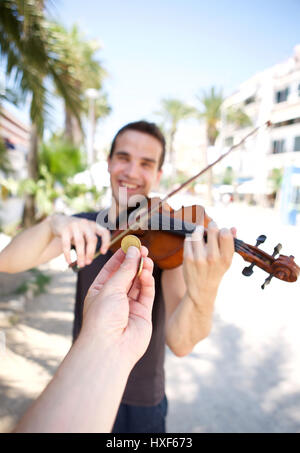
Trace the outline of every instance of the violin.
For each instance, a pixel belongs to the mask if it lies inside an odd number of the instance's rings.
[[[112,252],[116,252],[120,248],[123,237],[129,234],[133,234],[139,238],[142,245],[146,246],[149,251],[148,255],[159,268],[163,269],[172,269],[180,266],[183,262],[183,246],[185,237],[193,233],[197,225],[204,224],[204,240],[207,241],[207,228],[209,223],[212,219],[207,215],[203,207],[199,205],[193,205],[174,210],[166,202],[157,209],[151,207],[151,199],[149,199],[147,211],[143,211],[139,208],[131,213],[129,217],[128,225],[121,227],[113,232],[109,248]],[[269,274],[261,288],[264,289],[274,277],[287,282],[295,282],[300,274],[300,269],[294,261],[294,256],[290,256],[280,255],[276,258],[282,247],[280,243],[276,246],[272,255],[270,255],[258,248],[260,244],[264,243],[266,239],[266,235],[260,235],[257,239],[256,246],[250,245],[239,239],[234,238],[234,249],[245,261],[251,263],[251,265],[243,269],[242,274],[248,277],[253,274],[253,267],[257,266]],[[76,262],[70,265],[76,271]],[[151,213],[151,209],[155,212],[150,215],[145,215]],[[93,257],[96,258],[100,254],[99,252]],[[130,222],[130,218],[135,220]]]
[[[172,269],[181,265],[183,261],[183,245],[186,235],[192,234],[198,224],[204,225],[204,240],[206,240],[208,223],[212,220],[207,216],[203,207],[198,205],[183,207],[175,211],[165,201],[173,196],[223,159],[235,149],[241,146],[251,136],[256,133],[262,126],[258,126],[244,137],[239,143],[234,145],[226,152],[198,173],[187,180],[179,187],[154,204],[148,199],[146,206],[142,204],[137,210],[132,212],[134,219],[127,225],[119,228],[113,232],[109,248],[113,253],[119,249],[124,236],[131,234],[138,236],[142,244],[148,248],[150,258],[162,269]],[[244,268],[242,272],[243,276],[251,276],[253,272],[253,267],[257,266],[269,274],[261,288],[264,289],[274,277],[287,282],[295,282],[299,275],[300,269],[294,261],[294,256],[279,255],[282,245],[278,244],[271,255],[258,248],[266,239],[266,235],[260,235],[257,239],[255,246],[250,245],[234,237],[234,250],[247,262],[251,263],[250,266]],[[76,261],[69,266],[75,271],[79,271]],[[271,128],[272,124],[269,120],[264,126]],[[95,254],[94,259],[100,255],[99,251]]]

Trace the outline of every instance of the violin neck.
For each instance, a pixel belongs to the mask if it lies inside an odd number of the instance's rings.
[[[191,223],[183,220],[168,216],[162,215],[158,213],[152,216],[148,224],[148,228],[152,230],[167,231],[170,233],[183,237],[190,235],[194,232],[197,226],[195,223]],[[254,262],[259,265],[262,259],[265,261],[271,262],[272,258],[262,251],[253,246],[251,246],[239,239],[234,238],[234,247],[235,251],[243,257],[247,261]],[[204,241],[207,242],[207,228],[204,231]]]

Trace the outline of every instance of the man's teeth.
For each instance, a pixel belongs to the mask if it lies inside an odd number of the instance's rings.
[[[126,187],[130,189],[135,189],[139,187],[136,185],[126,183],[122,182],[121,185],[121,186]]]

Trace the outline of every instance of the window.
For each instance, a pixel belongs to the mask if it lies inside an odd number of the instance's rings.
[[[294,151],[300,151],[300,136],[296,136],[298,137],[295,137],[294,142]]]
[[[255,102],[256,98],[255,99],[255,95],[254,95],[250,97],[245,100],[244,103],[246,105],[248,105]]]
[[[287,101],[289,93],[289,89],[288,87],[283,90],[277,91],[275,95],[275,103],[279,103]]]
[[[284,153],[285,151],[285,140],[274,140],[272,143],[272,153],[275,154],[280,153]]]

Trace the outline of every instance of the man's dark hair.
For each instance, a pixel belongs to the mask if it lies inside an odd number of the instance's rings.
[[[165,156],[166,148],[166,142],[164,137],[161,131],[155,123],[151,123],[143,120],[141,121],[133,122],[129,123],[121,128],[117,133],[114,138],[112,142],[110,151],[109,158],[111,158],[113,154],[117,138],[123,133],[127,131],[127,130],[131,130],[141,132],[152,136],[160,142],[162,146],[162,152],[160,157],[158,169],[160,170],[163,164]]]

